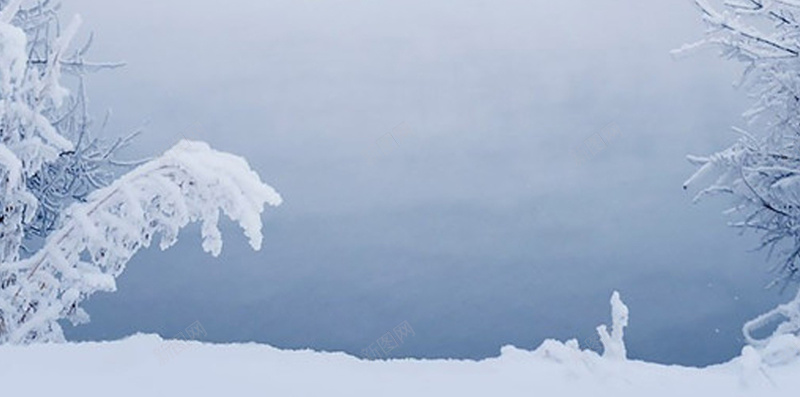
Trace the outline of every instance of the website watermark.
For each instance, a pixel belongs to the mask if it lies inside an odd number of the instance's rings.
[[[388,358],[389,354],[399,348],[409,339],[415,336],[415,332],[408,322],[404,321],[382,336],[365,348],[361,350],[361,356],[371,360]]]
[[[199,321],[196,321],[167,341],[164,341],[155,351],[160,363],[163,364],[173,359],[191,347],[185,343],[176,343],[175,340],[183,341],[198,340],[207,336],[207,332]]]

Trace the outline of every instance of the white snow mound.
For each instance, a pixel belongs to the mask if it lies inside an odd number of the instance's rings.
[[[691,368],[606,358],[587,350],[579,350],[575,341],[565,343],[549,340],[533,352],[505,346],[500,357],[480,361],[403,359],[383,361],[367,361],[341,353],[322,353],[310,351],[286,351],[259,344],[214,345],[191,341],[165,340],[153,335],[136,335],[120,341],[10,346],[0,346],[0,378],[4,385],[3,396],[29,396],[64,395],[132,397],[167,395],[205,396],[560,396],[795,396],[800,388],[800,362],[773,367],[761,365],[759,354],[747,347],[743,356],[725,364],[704,368]]]
[[[63,395],[65,385],[81,385],[81,391],[67,395],[126,397],[173,395],[202,396],[508,396],[671,396],[796,396],[800,386],[800,338],[791,334],[772,338],[759,347],[745,346],[741,356],[725,364],[702,368],[670,366],[627,360],[622,331],[628,324],[628,309],[615,291],[611,299],[612,327],[598,327],[604,349],[603,357],[590,350],[581,350],[575,339],[564,343],[547,339],[536,351],[526,351],[510,346],[502,347],[500,357],[479,361],[398,359],[382,361],[368,361],[341,353],[323,353],[311,351],[286,351],[259,344],[237,344],[215,345],[183,340],[165,340],[153,335],[137,335],[117,342],[105,342],[0,346],[0,381],[5,395]]]

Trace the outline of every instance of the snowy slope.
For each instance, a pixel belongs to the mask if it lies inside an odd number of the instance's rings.
[[[0,382],[3,386],[3,396],[40,396],[53,395],[98,396],[322,396],[683,396],[780,396],[797,395],[800,384],[800,362],[777,367],[760,367],[757,353],[721,365],[700,369],[603,358],[592,352],[575,349],[574,342],[562,343],[548,340],[534,352],[509,347],[503,348],[500,357],[481,361],[439,360],[415,360],[367,361],[340,353],[323,353],[308,351],[283,351],[265,345],[249,344],[215,345],[189,341],[164,340],[154,335],[137,335],[117,342],[49,344],[22,346],[0,346]]]

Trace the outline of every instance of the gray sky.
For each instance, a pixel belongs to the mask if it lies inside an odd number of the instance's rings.
[[[85,20],[84,33],[96,32],[95,59],[128,61],[126,69],[94,75],[89,86],[94,111],[114,110],[110,133],[124,133],[146,123],[146,131],[131,156],[161,152],[182,138],[200,139],[248,158],[264,179],[282,193],[286,204],[266,214],[266,243],[261,253],[250,252],[236,229],[229,227],[223,255],[216,259],[202,255],[196,229],[187,230],[178,246],[167,252],[146,251],[136,258],[119,281],[118,293],[93,297],[87,304],[93,323],[65,330],[72,339],[116,338],[139,331],[172,336],[199,319],[212,341],[258,341],[282,347],[340,350],[357,353],[403,320],[413,325],[417,335],[392,354],[406,356],[479,358],[499,354],[499,345],[537,346],[545,337],[590,339],[596,325],[608,321],[608,296],[616,288],[631,308],[628,347],[633,357],[669,363],[706,364],[730,358],[741,349],[740,324],[781,300],[776,291],[766,291],[765,255],[749,252],[756,239],[726,230],[723,200],[691,205],[691,196],[679,188],[693,168],[684,160],[687,153],[705,154],[733,142],[730,124],[740,125],[746,94],[731,87],[741,69],[708,51],[683,61],[672,60],[668,51],[703,34],[699,16],[689,1],[351,1],[65,1],[64,16],[80,11]],[[617,126],[620,136],[587,163],[578,162],[571,150],[611,123]],[[388,148],[385,139],[401,122],[407,132]]]

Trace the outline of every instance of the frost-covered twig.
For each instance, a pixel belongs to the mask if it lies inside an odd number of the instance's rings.
[[[705,38],[698,43],[682,48],[678,53],[690,51],[703,46],[712,46],[722,49],[723,56],[743,62],[746,66],[743,79],[756,103],[744,114],[750,124],[750,131],[735,128],[741,138],[727,149],[705,157],[690,157],[690,161],[701,168],[685,183],[685,188],[699,184],[708,186],[699,192],[696,199],[712,193],[724,193],[734,197],[734,206],[727,212],[739,217],[731,224],[746,230],[754,230],[762,236],[762,247],[772,250],[779,248],[780,259],[779,272],[774,282],[787,286],[789,281],[798,280],[800,269],[800,152],[800,79],[800,25],[795,16],[800,9],[796,1],[728,0],[719,8],[712,7],[706,0],[694,0],[709,28]]]
[[[13,235],[12,241],[20,241],[34,236],[44,238],[57,227],[61,211],[70,203],[83,200],[88,193],[111,182],[119,171],[125,171],[128,167],[119,168],[116,164],[123,164],[112,156],[123,147],[93,139],[92,120],[89,114],[84,81],[87,73],[121,66],[121,63],[98,63],[85,60],[93,36],[77,51],[68,50],[81,22],[77,15],[65,29],[61,30],[57,12],[60,4],[46,0],[39,0],[29,8],[21,7],[21,2],[15,1],[2,6],[0,25],[3,47],[0,59],[0,92],[3,104],[0,108],[0,143],[6,145],[24,165],[24,189],[36,199],[37,205],[31,205],[31,200],[23,202],[11,192],[0,199],[0,208],[23,208],[30,219],[23,219],[21,223],[0,222],[0,230],[5,229],[4,236]],[[15,244],[0,252],[0,261],[14,260],[17,250]],[[64,72],[73,75],[76,89],[68,90],[62,78]],[[115,148],[111,156],[105,154],[111,146]],[[12,214],[1,220],[15,218]]]

